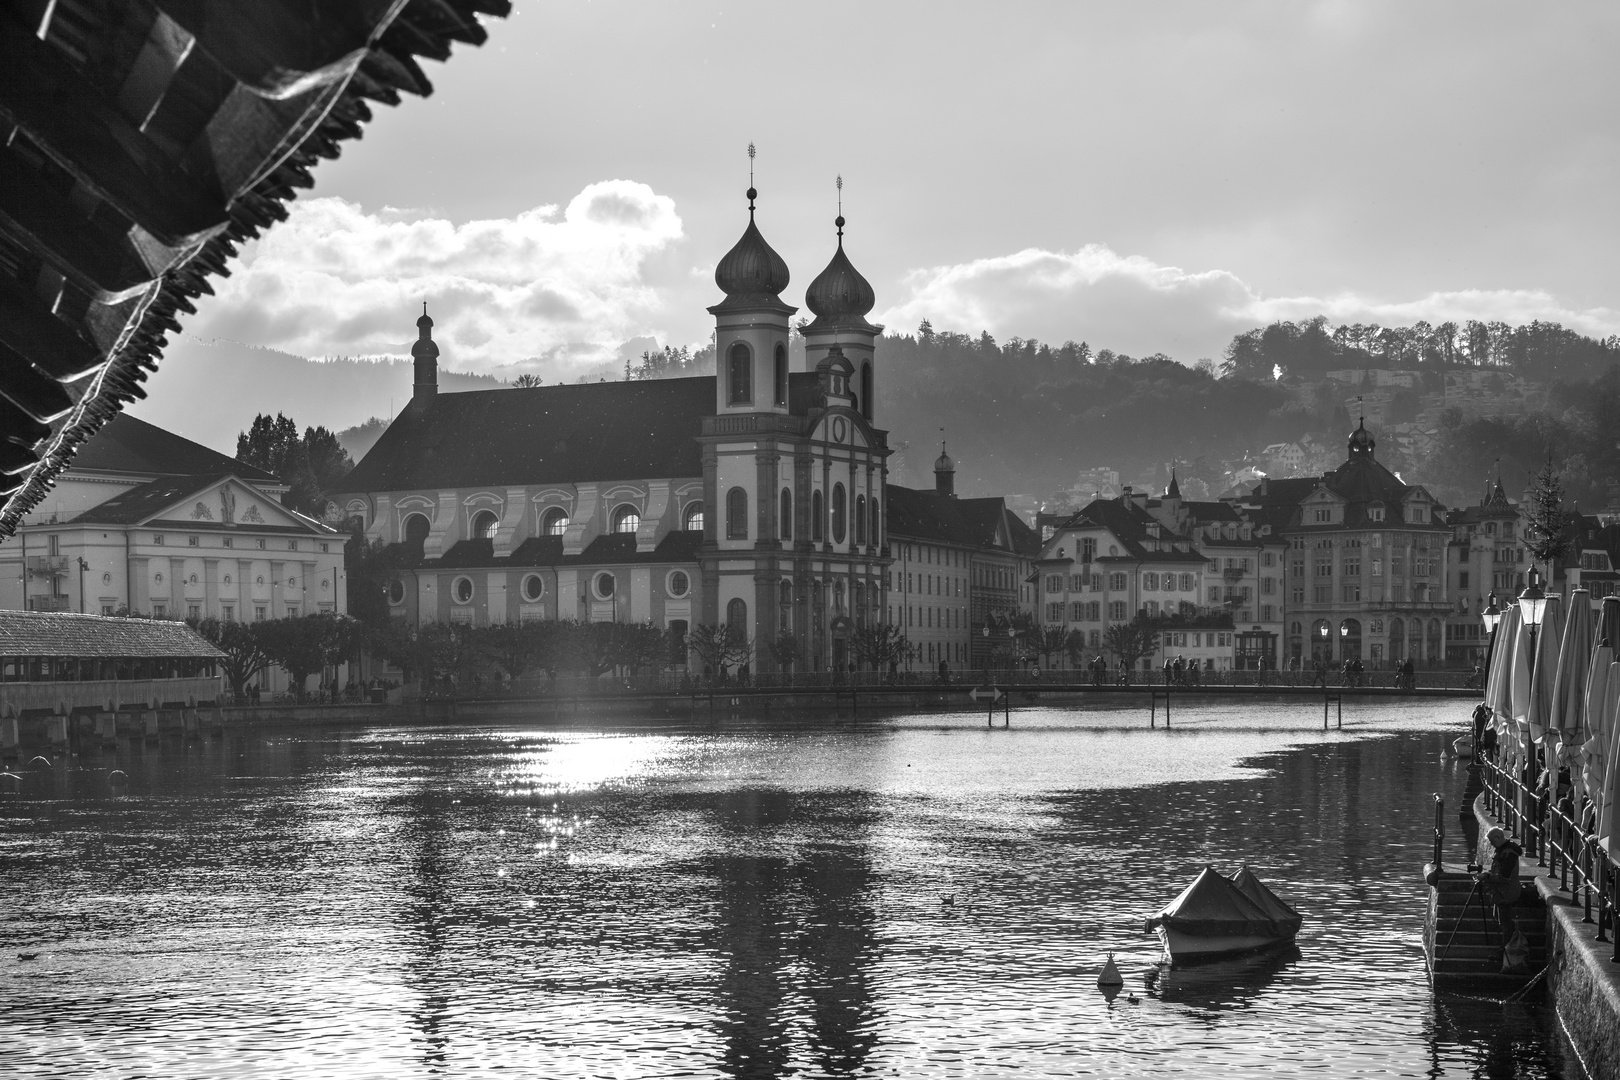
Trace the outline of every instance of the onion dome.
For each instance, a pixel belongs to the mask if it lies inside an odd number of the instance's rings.
[[[433,320],[428,316],[425,301],[423,307],[423,313],[416,321],[419,331],[419,340],[413,344],[411,351],[413,357],[419,359],[438,358],[439,350],[432,338],[431,330],[434,325]]]
[[[842,246],[844,218],[841,214],[834,220],[838,230],[838,244],[836,252],[827,266],[812,282],[806,292],[806,306],[817,316],[811,327],[849,326],[868,328],[864,317],[875,305],[875,294],[869,282],[853,267]]]
[[[761,307],[794,310],[781,302],[779,295],[788,285],[790,278],[789,269],[785,261],[765,240],[755,224],[753,201],[758,193],[751,186],[747,192],[750,203],[750,221],[742,237],[718,263],[715,273],[715,282],[728,298],[717,308]]]
[[[936,473],[947,472],[954,472],[954,460],[942,449],[942,453],[936,460],[934,464],[934,470]]]
[[[1376,443],[1373,437],[1365,428],[1362,416],[1356,430],[1351,433],[1348,440],[1348,449],[1349,455],[1352,460],[1363,457],[1372,458]]]

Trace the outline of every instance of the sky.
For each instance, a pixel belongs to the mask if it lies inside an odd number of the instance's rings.
[[[1598,337],[1620,333],[1620,125],[1620,4],[1382,3],[1376,2],[903,4],[517,3],[480,49],[458,45],[448,65],[423,62],[437,92],[386,108],[293,205],[291,219],[249,246],[186,331],[309,356],[405,354],[426,298],[447,368],[540,376],[549,382],[599,372],[649,342],[699,345],[712,327],[713,267],[746,225],[747,145],[754,142],[759,227],[793,270],[785,300],[803,307],[803,289],[832,256],[840,174],[848,254],[877,290],[876,320],[907,333],[926,317],[938,329],[1087,343],[1121,353],[1218,358],[1234,333],[1276,319],[1326,314],[1331,321],[1555,320]]]

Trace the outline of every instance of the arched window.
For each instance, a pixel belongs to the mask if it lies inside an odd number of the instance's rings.
[[[726,495],[726,535],[728,539],[747,539],[749,534],[748,529],[748,493],[741,487],[733,487]]]
[[[855,504],[854,522],[855,528],[855,542],[863,545],[866,541],[866,500],[864,494],[856,495]]]
[[[869,422],[872,418],[872,403],[873,383],[871,366],[870,362],[863,362],[861,370],[861,390],[859,403],[862,414]]]
[[[792,539],[793,524],[792,517],[792,497],[790,489],[784,488],[781,493],[780,500],[780,513],[779,534],[782,539],[787,540]]]
[[[779,406],[786,406],[788,396],[788,360],[786,347],[779,343],[775,350],[775,382],[774,403]]]
[[[878,497],[874,496],[869,503],[870,519],[870,543],[874,546],[881,546],[880,515],[880,507]]]
[[[789,631],[792,627],[792,615],[793,595],[791,582],[784,580],[779,583],[778,609],[779,615],[779,628],[784,631]]]
[[[811,522],[812,540],[820,542],[824,535],[824,499],[821,491],[817,490],[812,493],[812,518]]]
[[[842,484],[835,484],[832,494],[831,507],[831,530],[833,543],[843,543],[846,533],[846,493]]]
[[[745,343],[737,342],[729,349],[727,367],[728,405],[745,405],[752,403],[752,390],[751,383],[752,367],[751,352]]]
[[[414,513],[407,516],[404,522],[405,543],[419,545],[425,542],[431,528],[431,523],[425,515],[418,513]]]
[[[541,524],[541,534],[548,536],[561,536],[566,532],[570,520],[567,511],[560,507],[553,507],[543,512]]]
[[[499,517],[491,510],[483,509],[474,514],[471,522],[470,537],[474,539],[493,539],[499,526]]]
[[[735,598],[728,602],[726,613],[727,634],[737,641],[747,640],[747,605],[741,598]]]
[[[687,531],[701,532],[704,527],[704,504],[700,501],[694,501],[686,507],[683,520],[683,528]]]
[[[632,504],[625,504],[616,508],[613,513],[611,525],[611,531],[615,533],[635,533],[639,528],[641,519],[639,509]]]

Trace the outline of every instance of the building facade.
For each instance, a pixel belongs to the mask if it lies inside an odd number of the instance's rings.
[[[385,546],[394,568],[386,585],[392,613],[415,624],[443,620],[484,623],[536,618],[649,623],[682,635],[698,624],[727,627],[753,644],[754,670],[775,667],[765,643],[791,631],[810,670],[847,668],[851,633],[888,610],[889,555],[884,505],[889,442],[877,423],[881,386],[876,341],[882,328],[866,321],[876,297],[844,253],[842,216],[833,259],[807,289],[806,371],[789,370],[788,267],[759,233],[752,190],[744,235],[718,263],[714,279],[725,297],[708,311],[715,317],[717,375],[710,377],[437,394],[437,349],[426,312],[419,320],[414,398],[333,497],[342,512]]]
[[[1288,542],[1284,582],[1287,626],[1284,644],[1289,660],[1308,665],[1317,660],[1332,665],[1358,659],[1370,665],[1395,664],[1407,659],[1437,665],[1446,657],[1444,627],[1452,607],[1444,557],[1452,536],[1434,499],[1422,486],[1405,484],[1375,458],[1375,441],[1362,422],[1349,437],[1345,463],[1320,477],[1264,479],[1236,505]]]
[[[1027,580],[1039,548],[1032,530],[997,497],[960,499],[954,492],[954,462],[944,451],[935,462],[935,487],[931,492],[891,485],[886,489],[891,555],[887,618],[902,629],[915,650],[913,663],[933,672],[943,661],[952,669],[988,667],[1017,651],[1018,636],[1028,628],[1033,587]]]
[[[1518,506],[1507,498],[1499,477],[1480,504],[1451,511],[1445,518],[1452,534],[1447,549],[1445,572],[1451,610],[1446,621],[1446,660],[1457,663],[1485,662],[1490,640],[1479,614],[1488,605],[1487,597],[1494,592],[1500,604],[1511,603],[1525,586],[1525,576],[1531,558],[1525,545],[1525,531]]]
[[[346,610],[343,534],[280,505],[285,486],[275,477],[130,416],[120,414],[85,445],[45,500],[24,518],[15,536],[0,544],[0,608],[96,614],[133,613],[160,619],[214,618],[226,621],[250,621]]]

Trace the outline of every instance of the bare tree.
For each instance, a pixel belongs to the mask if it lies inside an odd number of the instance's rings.
[[[914,654],[915,648],[909,641],[900,627],[890,623],[877,623],[856,628],[850,636],[850,649],[857,663],[875,670],[904,662]]]
[[[1159,641],[1157,629],[1145,619],[1139,616],[1130,622],[1112,624],[1103,634],[1103,647],[1117,657],[1121,665],[1127,668],[1134,668],[1139,660],[1157,650]]]

